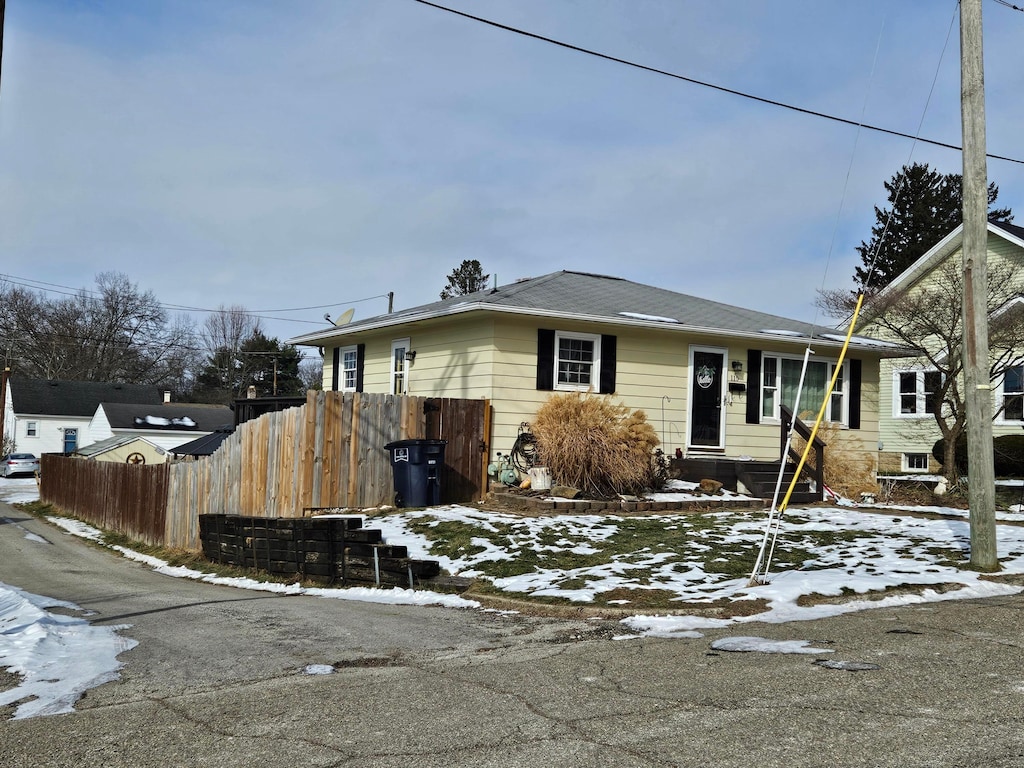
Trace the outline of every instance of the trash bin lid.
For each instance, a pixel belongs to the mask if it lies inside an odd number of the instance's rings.
[[[405,439],[391,442],[385,445],[383,449],[388,449],[405,448],[415,446],[423,447],[430,446],[438,446],[447,444],[447,440],[431,439]]]

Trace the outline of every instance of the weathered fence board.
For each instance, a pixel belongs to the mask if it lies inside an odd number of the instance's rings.
[[[45,456],[40,497],[95,524],[151,543],[187,549],[199,549],[199,515],[228,514],[270,518],[302,517],[303,510],[313,507],[366,508],[392,503],[395,496],[387,442],[404,439],[443,439],[448,441],[441,494],[444,501],[472,501],[483,497],[489,403],[484,400],[430,399],[419,397],[310,391],[303,406],[270,412],[238,426],[214,454],[191,461],[146,467]]]
[[[44,502],[53,504],[81,519],[105,530],[122,534],[145,543],[159,545],[164,543],[169,477],[169,465],[139,465],[77,460],[54,455],[44,455],[41,459],[41,476],[40,497]]]

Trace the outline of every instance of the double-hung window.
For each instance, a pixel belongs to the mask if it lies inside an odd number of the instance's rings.
[[[342,348],[339,356],[340,368],[340,382],[342,391],[351,392],[356,390],[357,384],[358,356],[357,348],[355,345]]]
[[[940,406],[938,393],[941,388],[942,376],[940,372],[931,370],[919,370],[917,371],[897,371],[894,375],[894,386],[896,393],[894,400],[894,417],[910,418],[934,415]]]
[[[1001,411],[1000,420],[1005,422],[1010,421],[1024,421],[1024,365],[1019,365],[1008,368],[1004,374],[1000,395],[1001,399]]]
[[[835,361],[808,361],[806,374],[801,388],[800,379],[804,358],[765,354],[762,358],[761,369],[761,419],[781,419],[781,404],[792,410],[799,418],[816,417],[826,393],[828,385],[836,369]],[[836,380],[835,387],[828,400],[825,412],[825,421],[848,424],[848,411],[849,373],[845,364]],[[798,389],[800,393],[800,403],[796,402]]]
[[[555,389],[566,390],[586,391],[592,388],[597,389],[600,366],[601,339],[599,335],[559,332],[555,332]]]

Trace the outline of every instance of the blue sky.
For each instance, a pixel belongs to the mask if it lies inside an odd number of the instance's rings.
[[[389,290],[398,309],[435,300],[449,272],[464,259],[476,259],[502,283],[563,268],[599,272],[799,319],[815,320],[815,291],[852,285],[856,245],[869,235],[874,205],[884,204],[883,182],[908,160],[959,173],[959,153],[809,117],[527,39],[407,0],[242,1],[8,0],[0,93],[0,245],[5,273],[17,279],[88,288],[99,271],[121,271],[168,305],[207,308],[237,304],[270,317],[264,327],[282,339],[316,330],[324,315],[355,307],[357,318],[386,312]],[[957,7],[953,0],[776,0],[450,0],[451,7],[604,53],[778,101],[915,134],[960,144]],[[1024,14],[990,0],[984,7],[989,152],[1024,158],[1019,126],[1024,125]],[[1024,165],[990,160],[988,177],[1000,186],[1000,202],[1024,213]]]

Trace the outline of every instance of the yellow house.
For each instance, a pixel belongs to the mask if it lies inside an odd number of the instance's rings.
[[[290,343],[321,348],[325,357],[323,389],[489,400],[493,408],[491,455],[511,449],[521,423],[531,421],[538,408],[554,392],[586,391],[614,398],[632,409],[643,409],[670,456],[776,461],[780,458],[781,404],[792,408],[806,348],[813,349],[800,404],[795,413],[818,411],[845,337],[835,330],[694,297],[614,277],[570,271],[554,273],[291,338]],[[864,452],[875,466],[878,437],[878,378],[880,359],[904,352],[895,345],[864,338],[854,338],[827,407],[827,419],[840,426],[843,449]]]
[[[962,377],[958,375],[946,386],[944,372],[958,370],[962,331],[960,296],[962,292],[962,224],[950,233],[874,297],[866,307],[861,329],[864,333],[904,343],[915,342],[922,354],[898,360],[884,359],[881,364],[879,387],[880,469],[885,472],[926,473],[941,469],[931,452],[941,434],[934,415],[939,408],[950,414],[950,403],[962,399]],[[987,240],[991,362],[993,372],[993,435],[1020,434],[1024,421],[1024,324],[1017,319],[1024,304],[1024,228],[1010,224],[989,222]],[[893,329],[920,334],[912,338],[899,339]]]

